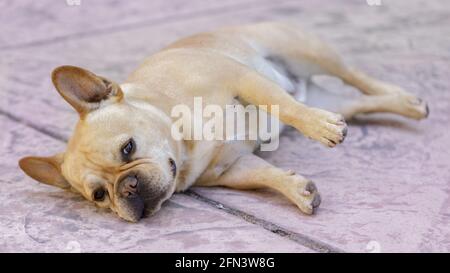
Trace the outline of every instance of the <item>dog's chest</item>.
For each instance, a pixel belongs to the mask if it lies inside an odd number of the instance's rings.
[[[183,160],[183,164],[179,174],[176,190],[179,191],[183,191],[185,190],[195,183],[208,166],[213,158],[216,156],[217,150],[220,145],[220,141],[185,141],[185,157]]]
[[[188,145],[187,157],[180,172],[177,185],[177,191],[182,191],[199,182],[203,183],[209,181],[219,178],[241,155],[251,153],[257,145],[257,141],[233,141],[229,142],[225,141],[195,141]]]

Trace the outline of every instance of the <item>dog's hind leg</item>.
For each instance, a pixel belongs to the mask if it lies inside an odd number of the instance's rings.
[[[362,94],[361,95],[349,94],[338,94],[343,92],[335,92],[329,91],[313,82],[312,80],[305,84],[307,94],[305,103],[310,106],[322,108],[334,112],[342,114],[345,119],[350,119],[355,115],[362,113],[364,114],[380,112],[391,113],[398,114],[409,118],[418,119],[428,115],[428,107],[419,107],[424,103],[419,99],[411,101],[406,100],[401,96],[388,94],[384,95],[370,96]]]
[[[385,112],[394,113],[405,117],[419,120],[427,117],[429,113],[429,109],[427,103],[416,96],[409,93],[397,86],[374,79],[355,69],[347,68],[342,63],[327,70],[329,75],[340,77],[345,83],[353,86],[363,93],[361,97],[346,105],[344,112],[338,111],[347,118],[359,113],[366,113]]]
[[[314,183],[306,178],[291,171],[286,171],[276,167],[255,155],[251,154],[247,154],[242,156],[238,159],[222,174],[216,179],[207,179],[198,181],[194,186],[223,186],[237,189],[246,190],[262,188],[271,188],[281,193],[298,206],[301,211],[307,214],[313,214],[320,204],[321,200],[320,195]]]
[[[313,75],[323,74],[341,78],[345,83],[355,87],[366,96],[381,96],[384,98],[377,98],[373,100],[366,98],[355,104],[354,112],[391,112],[399,114],[409,118],[420,119],[427,117],[428,111],[427,103],[397,86],[377,80],[354,68],[348,66],[333,49],[319,39],[302,31],[295,26],[277,23],[267,23],[248,27],[248,33],[256,43],[260,44],[260,51],[270,62],[280,64],[293,75],[298,78],[310,80]],[[379,103],[389,102],[387,101],[392,100],[389,105],[384,106]]]

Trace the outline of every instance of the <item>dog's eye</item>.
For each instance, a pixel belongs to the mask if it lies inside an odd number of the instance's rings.
[[[95,190],[93,194],[93,199],[96,201],[103,201],[105,197],[106,193],[106,191],[102,188],[98,188],[100,189]]]
[[[133,139],[131,138],[122,146],[121,151],[123,157],[125,158],[129,158],[134,151],[135,151],[135,147],[136,145]]]
[[[169,162],[171,170],[173,177],[177,176],[176,175],[177,169],[175,161],[171,158],[169,158]]]

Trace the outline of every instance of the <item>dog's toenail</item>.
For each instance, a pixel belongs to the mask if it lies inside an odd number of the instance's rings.
[[[320,194],[316,194],[314,197],[314,198],[312,202],[312,204],[313,208],[317,208],[320,204],[321,202],[321,198]]]
[[[317,189],[317,188],[314,183],[315,182],[309,181],[305,187],[305,190],[311,193],[315,192]]]
[[[429,115],[429,111],[430,113],[428,105],[426,105],[426,112],[425,117],[427,118]]]
[[[345,127],[342,132],[343,136],[343,138],[345,138],[347,134],[348,129],[349,128]]]

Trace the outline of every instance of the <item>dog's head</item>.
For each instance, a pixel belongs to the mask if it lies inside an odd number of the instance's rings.
[[[83,69],[71,66],[63,66],[55,69],[52,74],[52,81],[60,94],[79,114],[80,118],[65,152],[49,157],[26,157],[20,160],[19,164],[22,170],[37,181],[62,188],[74,190],[101,207],[109,208],[126,220],[135,222],[145,215],[149,215],[157,211],[163,202],[171,196],[175,188],[177,153],[177,145],[170,137],[170,123],[154,108],[145,104],[125,99],[122,91],[119,85]]]

